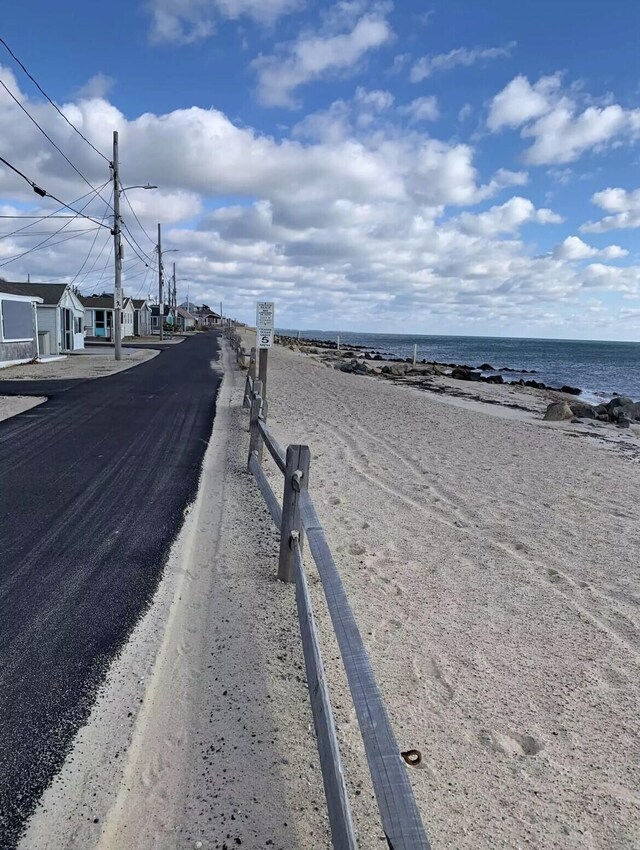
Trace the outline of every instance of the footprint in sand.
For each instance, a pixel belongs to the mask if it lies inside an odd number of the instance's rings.
[[[533,736],[514,733],[499,732],[494,730],[481,730],[478,734],[478,739],[483,746],[508,756],[534,756],[544,749],[544,745],[535,739]]]

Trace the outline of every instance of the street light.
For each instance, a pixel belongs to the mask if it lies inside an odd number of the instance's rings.
[[[114,302],[114,352],[115,360],[121,360],[122,345],[121,341],[122,333],[121,323],[122,297],[122,254],[121,231],[120,200],[120,193],[129,189],[139,188],[146,189],[154,189],[159,187],[150,184],[133,186],[125,188],[120,188],[118,162],[118,131],[113,131],[113,159],[112,164],[114,193],[114,225],[113,229],[114,243],[115,271]]]

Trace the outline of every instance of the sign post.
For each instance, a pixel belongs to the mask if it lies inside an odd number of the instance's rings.
[[[259,352],[258,373],[258,377],[262,384],[262,397],[266,402],[267,396],[267,376],[268,350],[273,346],[274,332],[274,328],[275,306],[273,302],[257,302],[256,330],[256,347]]]

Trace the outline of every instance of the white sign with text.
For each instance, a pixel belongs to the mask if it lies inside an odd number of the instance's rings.
[[[257,302],[256,330],[256,345],[257,349],[268,349],[272,347],[274,336],[274,328],[275,306],[273,302]]]

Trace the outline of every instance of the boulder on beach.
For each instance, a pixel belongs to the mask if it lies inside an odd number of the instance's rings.
[[[560,389],[561,392],[568,394],[577,395],[581,394],[581,389],[567,385],[563,385]]]
[[[458,366],[452,370],[451,377],[458,380],[471,380],[471,374],[470,370],[464,367]]]
[[[548,405],[547,409],[544,416],[544,421],[557,421],[570,420],[575,416],[571,408],[567,402],[561,401],[563,402],[554,402]]]
[[[487,363],[484,363],[477,368],[481,371],[496,371],[493,366]]]
[[[584,402],[569,402],[569,406],[576,418],[583,419],[596,419],[596,412],[592,406]]]

